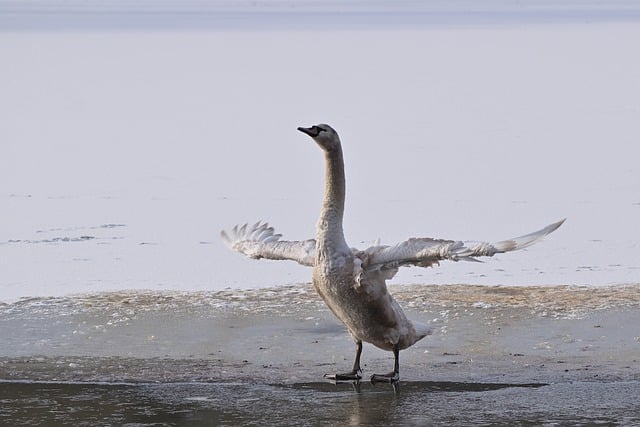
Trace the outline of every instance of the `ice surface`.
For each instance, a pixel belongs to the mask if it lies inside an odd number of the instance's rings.
[[[5,2],[0,10],[0,118],[0,302],[24,297],[127,289],[178,290],[192,291],[258,287],[310,281],[310,271],[289,262],[253,262],[227,250],[218,237],[219,230],[239,223],[267,220],[287,239],[312,238],[323,186],[322,156],[312,142],[294,128],[326,121],[339,130],[344,146],[348,189],[345,228],[351,246],[365,246],[377,238],[389,244],[414,236],[495,241],[524,234],[567,216],[568,221],[545,241],[522,252],[497,256],[483,264],[449,263],[434,269],[405,269],[395,283],[544,284],[588,284],[637,283],[640,272],[640,181],[638,112],[640,61],[634,53],[640,34],[635,3],[608,3],[618,14],[602,11],[598,3],[569,3],[560,11],[550,3],[543,3],[547,18],[532,21],[528,11],[508,2],[487,3],[492,20],[468,22],[456,18],[471,13],[467,3],[459,3],[453,17],[409,23],[398,19],[394,25],[358,21],[359,17],[391,6],[379,1],[376,11],[359,3],[333,27],[297,24],[264,10],[271,5],[281,11],[293,3],[261,3],[259,10],[233,10],[255,25],[211,25],[152,25],[130,13],[112,14],[110,25],[78,26],[69,21],[27,21],[42,14],[42,5]],[[307,2],[295,10],[302,23],[314,21],[319,3]],[[408,14],[417,3],[405,2],[394,11]],[[214,15],[232,3],[210,3]],[[131,21],[124,31],[116,25],[122,15]],[[147,9],[170,3],[136,3]],[[339,13],[339,3],[321,13]]]

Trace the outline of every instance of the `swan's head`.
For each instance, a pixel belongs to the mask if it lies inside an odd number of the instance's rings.
[[[340,140],[338,134],[333,128],[326,124],[319,124],[311,127],[310,128],[298,127],[298,130],[308,135],[324,150],[328,152],[336,150],[340,148]]]

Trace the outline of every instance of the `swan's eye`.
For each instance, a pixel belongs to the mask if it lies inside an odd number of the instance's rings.
[[[314,128],[317,132],[318,135],[321,132],[326,132],[327,130],[323,128],[318,126],[314,126]]]

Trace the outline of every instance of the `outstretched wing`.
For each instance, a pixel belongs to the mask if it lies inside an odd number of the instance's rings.
[[[442,260],[461,261],[459,260],[478,261],[475,257],[492,256],[497,253],[501,253],[525,248],[535,243],[558,228],[565,221],[564,219],[540,230],[523,236],[494,243],[478,242],[467,242],[426,238],[413,238],[391,247],[379,246],[370,248],[365,251],[367,258],[364,266],[365,270],[390,269],[408,265],[427,267],[437,264]]]
[[[236,226],[228,233],[221,230],[221,237],[230,249],[241,253],[253,259],[292,260],[306,266],[314,266],[316,241],[313,239],[302,241],[280,241],[281,234],[275,234],[273,227],[259,221],[251,227],[246,224],[240,227]]]

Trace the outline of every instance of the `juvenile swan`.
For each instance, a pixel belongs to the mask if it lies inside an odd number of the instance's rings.
[[[394,246],[373,246],[364,250],[350,248],[345,241],[342,227],[345,197],[345,181],[343,157],[340,140],[336,131],[326,124],[319,124],[309,128],[299,127],[298,130],[310,136],[324,151],[326,163],[326,178],[324,198],[316,233],[316,238],[303,241],[281,241],[268,224],[259,222],[252,226],[234,227],[230,233],[221,232],[221,237],[231,249],[255,259],[293,260],[305,266],[313,267],[312,279],[315,289],[333,313],[347,328],[356,343],[356,353],[352,371],[340,374],[326,374],[325,377],[336,380],[359,380],[361,371],[360,360],[363,341],[394,353],[394,368],[389,374],[373,374],[371,382],[396,382],[399,378],[399,351],[409,347],[430,333],[430,328],[426,325],[410,321],[394,298],[389,294],[385,282],[393,277],[401,266],[430,267],[442,260],[475,260],[475,257],[487,256],[528,247],[558,228],[565,220],[552,224],[538,231],[516,238],[493,243],[475,243],[427,238],[411,238]]]

